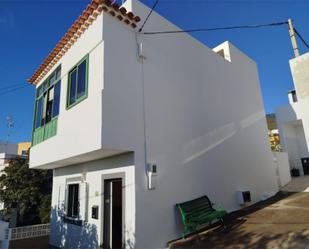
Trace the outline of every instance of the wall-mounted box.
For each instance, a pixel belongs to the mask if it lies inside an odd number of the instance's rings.
[[[92,218],[94,219],[98,219],[99,210],[99,206],[95,205],[96,206],[92,206]]]
[[[152,173],[152,175],[157,175],[158,171],[158,168],[156,164],[148,164],[148,173]]]

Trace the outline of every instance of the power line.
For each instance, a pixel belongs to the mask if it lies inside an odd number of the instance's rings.
[[[22,86],[16,87],[15,88],[4,91],[1,92],[0,90],[0,96],[2,96],[9,93],[19,90],[23,89],[24,88],[28,86],[26,85]]]
[[[140,34],[141,33],[146,23],[154,10],[157,5],[159,1],[160,0],[156,0],[156,1],[153,6],[149,13],[144,22],[139,30]]]
[[[162,31],[150,32],[143,32],[141,33],[147,35],[166,34],[185,33],[202,32],[212,31],[223,30],[242,29],[248,29],[265,27],[276,26],[286,25],[289,23],[286,21],[282,22],[278,22],[265,24],[247,25],[234,26],[226,27],[208,28],[195,29],[181,30]]]
[[[295,33],[304,44],[308,49],[309,47],[308,43],[303,39],[303,38],[298,31],[294,28],[294,31]]]
[[[10,88],[14,88],[14,87],[23,85],[25,84],[18,83],[16,84],[15,84],[3,86],[0,87],[0,90],[6,90]]]

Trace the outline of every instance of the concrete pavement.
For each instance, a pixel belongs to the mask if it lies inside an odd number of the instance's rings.
[[[298,249],[309,248],[309,176],[293,178],[292,182],[285,186],[281,190],[277,195],[267,200],[244,209],[238,212],[232,213],[228,219],[230,224],[229,231],[223,231],[221,227],[214,227],[200,233],[199,236],[194,236],[185,240],[180,240],[170,245],[170,248],[177,249],[191,248],[216,249],[277,249]]]

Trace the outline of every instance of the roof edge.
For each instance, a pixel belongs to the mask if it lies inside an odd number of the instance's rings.
[[[108,13],[112,16],[123,22],[127,25],[134,29],[137,27],[137,23],[141,20],[138,16],[134,15],[132,12],[128,12],[125,8],[120,6],[116,3],[112,3],[111,0],[92,0],[85,9],[60,40],[53,49],[43,61],[41,65],[37,69],[31,77],[27,81],[31,84],[37,85],[48,73],[51,69],[64,55],[92,23],[103,11]]]

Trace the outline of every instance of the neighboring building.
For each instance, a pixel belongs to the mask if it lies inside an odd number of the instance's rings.
[[[16,157],[16,154],[9,154],[4,152],[0,152],[0,175],[4,174],[2,172],[3,169],[4,171],[5,167],[9,166],[10,159],[14,159],[12,158]],[[4,207],[4,203],[0,201],[0,209],[1,211]]]
[[[4,167],[8,166],[9,162],[9,160],[17,155],[18,148],[18,144],[16,144],[5,142],[0,142],[0,171],[4,169]]]
[[[270,114],[267,114],[266,116],[268,131],[269,142],[271,147],[272,152],[273,151],[281,151],[280,140],[279,131],[277,126],[276,117],[274,113]]]
[[[30,142],[22,142],[14,144],[12,143],[4,142],[0,142],[0,171],[4,169],[5,167],[9,165],[9,163],[10,159],[15,158],[18,156],[27,156],[30,148],[31,144]]]
[[[266,114],[266,118],[268,130],[273,131],[271,130],[276,130],[278,129],[276,119],[276,117],[274,113],[269,113],[271,114]]]
[[[31,146],[31,142],[20,142],[19,144],[18,142],[18,147],[17,154],[21,156],[26,156],[30,153],[29,152]]]
[[[17,144],[1,141],[0,142],[0,153],[3,153],[15,155],[17,154],[18,146]]]
[[[103,243],[106,248],[162,248],[168,241],[180,237],[182,226],[175,204],[205,195],[231,211],[241,208],[236,198],[238,192],[250,190],[252,203],[270,196],[278,191],[272,155],[267,138],[267,129],[256,64],[228,41],[211,50],[188,34],[166,35],[144,35],[137,33],[140,25],[139,16],[144,20],[150,9],[135,0],[127,0],[122,8],[108,1],[93,0],[42,64],[29,81],[36,86],[36,107],[33,134],[33,145],[30,151],[30,168],[54,170],[50,243],[54,246],[68,248],[99,248]],[[154,11],[146,24],[145,30],[180,30]]]
[[[309,52],[300,56],[290,60],[290,64],[295,90],[288,92],[289,104],[290,105],[279,107],[276,112],[277,121],[281,140],[281,144],[284,150],[288,152],[291,168],[295,168],[299,169],[301,174],[309,174],[309,155],[308,151],[309,137],[309,68]]]
[[[14,155],[3,152],[0,152],[0,175],[3,175],[2,170],[4,170],[9,164],[10,159],[14,158],[16,156]],[[4,209],[4,203],[0,201],[0,210]]]
[[[268,131],[268,136],[270,145],[273,155],[273,159],[275,166],[278,186],[281,188],[287,184],[291,181],[291,177],[290,166],[288,158],[288,154],[281,148],[279,132],[277,125],[276,116],[273,112],[272,114],[267,114],[266,116]]]
[[[6,142],[0,142],[0,175],[2,174],[1,171],[6,167],[9,165],[9,160],[16,156],[18,146],[16,145],[18,144],[14,144]],[[1,211],[4,207],[4,203],[2,202],[0,202],[0,209]]]

